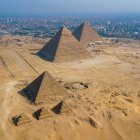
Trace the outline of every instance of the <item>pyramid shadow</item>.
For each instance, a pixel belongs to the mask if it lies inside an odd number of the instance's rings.
[[[32,115],[35,119],[39,120],[39,117],[35,111]],[[37,112],[40,114],[41,112],[41,110]]]
[[[34,104],[35,106],[35,102],[33,102],[31,94],[31,92],[25,88],[23,89],[19,91],[18,90],[18,94],[25,98],[29,104],[33,105]],[[41,103],[40,104],[41,106]]]
[[[40,51],[36,53],[33,53],[33,52],[29,54],[39,57],[44,60],[46,61],[53,62],[53,61],[52,57],[48,57],[48,55],[45,55],[45,56],[41,53],[40,52]],[[47,44],[44,46],[45,47]]]
[[[62,107],[63,105],[63,101],[61,101],[61,102],[51,109],[55,114],[60,114],[61,112]]]
[[[21,89],[23,90],[18,91],[18,95],[19,94],[25,98],[31,103],[33,103],[31,101],[31,97],[29,95],[29,91],[25,89]]]
[[[60,100],[62,101],[58,103],[50,110],[54,113],[59,115],[62,114],[60,115],[65,114],[70,114],[72,111],[72,105],[69,101],[68,103],[68,100],[64,100],[66,99],[62,100]]]
[[[65,27],[62,27],[57,33],[50,41],[46,43],[44,47],[38,52],[37,51],[36,55],[43,59],[47,61],[53,62],[55,59],[56,53],[58,49],[58,44],[60,43],[61,37],[64,31],[65,32],[70,32],[66,30],[68,29],[65,29]]]
[[[53,58],[48,56],[49,55],[43,55],[43,54],[39,52],[38,51],[35,55],[46,61],[53,62]]]
[[[18,93],[24,97],[29,101],[32,103],[36,103],[35,102],[39,89],[39,85],[40,87],[44,74],[43,72],[39,77],[38,77],[26,87],[18,92]]]
[[[52,115],[50,111],[46,108],[45,107],[41,107],[41,108],[35,111],[32,115],[34,118],[38,120],[45,119],[52,117]]]

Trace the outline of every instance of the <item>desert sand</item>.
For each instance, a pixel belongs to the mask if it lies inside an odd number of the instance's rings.
[[[3,42],[5,38],[10,40],[5,47],[1,46],[0,51],[0,140],[94,140],[140,140],[140,62],[140,42],[126,39],[106,39],[108,43],[101,46],[101,50],[96,52],[94,48],[91,47],[87,49],[92,56],[92,59],[83,59],[66,63],[53,63],[43,60],[35,54],[43,47],[42,43],[35,42],[29,43],[24,42],[28,38],[18,37],[18,39],[22,38],[23,46],[16,46],[15,44],[18,40],[13,40],[17,37],[10,36],[0,37]],[[35,105],[30,103],[27,98],[21,95],[20,91],[26,87],[44,71],[48,71],[60,85],[64,88],[67,93],[67,95],[62,101],[57,103],[53,102],[46,102],[45,104]],[[13,122],[13,116],[16,120],[20,116],[18,127]],[[42,112],[39,114],[40,108]]]

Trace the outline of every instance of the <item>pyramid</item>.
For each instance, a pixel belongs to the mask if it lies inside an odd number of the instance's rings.
[[[23,125],[31,122],[30,118],[24,113],[23,113],[19,115],[16,115],[16,116],[12,118],[12,120],[15,126]]]
[[[86,23],[83,23],[72,33],[78,41],[79,41],[84,44],[93,43],[95,43],[97,41],[103,41],[103,40],[91,26],[89,23],[85,22]]]
[[[77,60],[90,58],[90,55],[82,46],[72,34],[66,27],[62,27],[54,37],[40,50],[37,54],[42,58],[49,61],[54,62],[67,62]]]
[[[48,111],[49,110],[43,107],[39,109],[35,112],[34,113],[33,115],[37,120],[44,119],[52,117],[51,113]]]
[[[70,113],[71,111],[71,107],[69,103],[64,100],[65,101],[62,101],[56,105],[56,106],[52,108],[52,111],[56,114]]]
[[[58,82],[56,81],[55,80],[48,72],[45,72],[43,73],[32,82],[25,88],[22,91],[27,98],[33,103],[37,105],[39,104],[48,103],[53,103],[58,102],[63,99],[64,96],[68,94],[67,93],[64,88],[60,86]]]

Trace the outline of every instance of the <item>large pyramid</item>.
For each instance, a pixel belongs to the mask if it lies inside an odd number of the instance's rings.
[[[43,73],[37,78],[32,82],[24,89],[23,89],[22,93],[24,93],[24,94],[31,102],[35,104],[52,103],[56,103],[61,101],[67,94],[67,93],[64,88],[60,86],[58,82],[56,81],[55,80],[48,72],[45,72]]]
[[[89,23],[85,22],[86,23],[82,23],[72,34],[77,38],[77,40],[84,44],[93,43],[95,43],[97,41],[103,41],[103,40],[91,26]]]
[[[38,55],[44,59],[45,59],[52,62],[66,62],[76,60],[86,59],[91,57],[90,55],[82,46],[72,34],[66,27],[62,27],[58,33],[38,52]]]

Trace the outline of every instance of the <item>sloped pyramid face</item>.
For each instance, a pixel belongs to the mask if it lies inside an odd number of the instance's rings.
[[[61,101],[64,97],[65,95],[66,97],[67,93],[64,88],[60,86],[58,82],[56,81],[55,80],[48,72],[44,72],[24,89],[23,88],[24,93],[32,103],[37,104],[49,103],[53,103]]]
[[[70,113],[72,110],[70,104],[66,101],[64,100],[62,101],[56,105],[56,106],[52,108],[52,111],[57,114],[68,113]]]
[[[68,28],[62,27],[59,32],[41,49],[38,53],[39,56],[46,60],[53,62],[66,62],[76,60],[85,59],[90,58],[90,55],[82,46],[77,40],[71,33],[72,32],[67,29]]]
[[[35,112],[34,113],[33,115],[37,120],[44,119],[52,117],[52,116],[48,109],[43,107],[39,109]]]
[[[91,24],[84,22],[86,23],[82,23],[72,34],[76,37],[76,39],[82,43],[86,44],[91,43],[95,43],[97,41],[103,41],[103,40],[97,33],[90,25]]]
[[[17,126],[26,124],[31,122],[30,118],[24,113],[21,114],[16,116],[12,118],[12,120],[15,126],[16,125]]]

